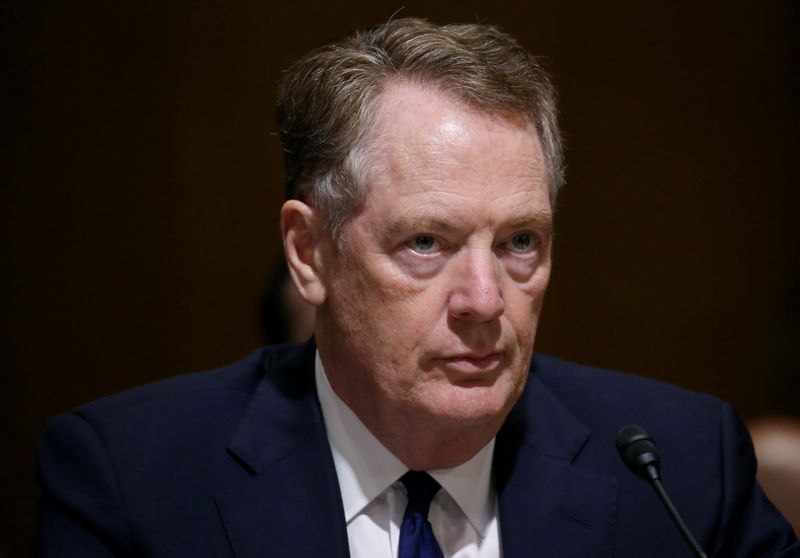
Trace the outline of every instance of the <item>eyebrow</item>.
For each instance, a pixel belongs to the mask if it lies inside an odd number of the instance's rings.
[[[552,228],[553,220],[553,214],[549,211],[537,211],[528,215],[517,217],[504,224],[503,228],[515,229],[516,228],[523,228],[528,226],[532,226],[535,228]]]
[[[460,220],[445,220],[438,217],[422,215],[415,215],[408,217],[399,217],[388,222],[384,230],[385,235],[390,238],[395,238],[413,231],[431,232],[438,233],[448,233],[459,229],[459,224]]]
[[[400,216],[388,222],[384,229],[384,234],[391,239],[412,232],[450,233],[462,229],[464,225],[464,221],[458,218],[444,219],[438,216],[421,214],[406,217]],[[502,224],[503,230],[531,227],[539,229],[552,229],[553,216],[551,211],[536,211],[529,214],[518,216]]]

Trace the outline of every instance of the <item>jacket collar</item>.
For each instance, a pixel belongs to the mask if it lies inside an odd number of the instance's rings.
[[[538,558],[583,558],[591,556],[611,556],[617,492],[616,480],[575,465],[575,461],[592,434],[548,388],[537,376],[537,361],[535,361],[525,394],[512,411],[497,438],[494,473],[499,503],[502,545],[505,558],[516,558],[534,555]]]
[[[324,556],[344,558],[349,555],[343,508],[333,461],[317,399],[313,371],[315,344],[311,341],[284,351],[268,353],[281,355],[264,361],[265,373],[227,450],[243,467],[247,473],[238,483],[217,496],[217,505],[236,558],[260,558],[276,554],[304,558]]]

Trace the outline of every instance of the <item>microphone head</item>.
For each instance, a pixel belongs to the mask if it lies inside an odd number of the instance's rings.
[[[647,480],[655,480],[659,479],[660,458],[653,440],[642,427],[634,425],[622,427],[618,433],[616,439],[616,445],[622,460],[631,471]]]

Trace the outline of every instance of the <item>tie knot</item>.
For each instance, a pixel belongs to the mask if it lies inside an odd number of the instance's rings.
[[[423,471],[409,471],[400,478],[406,489],[408,494],[408,502],[405,514],[418,514],[423,518],[427,518],[428,513],[431,502],[441,487],[438,482],[427,473]]]

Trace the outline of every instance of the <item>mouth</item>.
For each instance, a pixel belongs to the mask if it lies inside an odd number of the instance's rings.
[[[476,354],[470,353],[451,356],[442,358],[446,368],[453,370],[466,375],[472,375],[495,370],[499,366],[503,359],[503,352],[494,352],[486,354]]]

